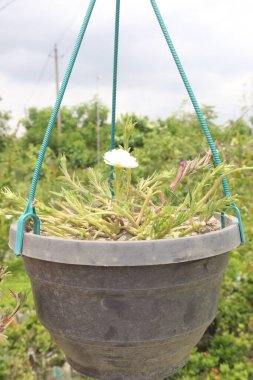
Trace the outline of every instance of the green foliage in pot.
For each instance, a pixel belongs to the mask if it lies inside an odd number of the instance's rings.
[[[228,199],[221,195],[220,186],[224,176],[244,170],[248,171],[253,168],[247,167],[237,169],[227,165],[221,165],[214,167],[211,163],[212,154],[208,152],[203,158],[198,157],[191,161],[181,162],[177,174],[173,169],[154,173],[146,178],[137,178],[135,184],[132,183],[132,169],[137,168],[138,164],[135,158],[130,154],[129,141],[135,125],[130,121],[125,125],[123,139],[124,146],[104,154],[104,162],[115,169],[110,182],[99,170],[87,169],[88,185],[83,185],[77,176],[69,174],[64,156],[61,162],[61,168],[65,185],[60,192],[54,192],[51,202],[47,204],[39,201],[34,202],[42,221],[42,229],[44,233],[60,237],[90,240],[100,239],[121,240],[146,240],[181,237],[195,233],[203,233],[220,228],[213,217],[215,212],[221,212],[230,204],[235,201],[235,197]],[[2,194],[10,201],[11,209],[7,210],[3,209],[1,213],[18,214],[25,206],[26,200],[5,188]],[[184,180],[195,173],[200,173],[199,181],[193,187],[189,186],[185,196],[181,196],[176,193],[177,186]]]

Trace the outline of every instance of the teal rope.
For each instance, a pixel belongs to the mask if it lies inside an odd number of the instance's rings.
[[[48,126],[46,130],[42,145],[39,154],[36,166],[34,173],[32,182],[27,206],[23,215],[19,218],[18,224],[15,248],[15,255],[20,256],[22,253],[23,236],[25,227],[25,222],[29,216],[34,219],[34,233],[40,234],[40,222],[38,217],[35,212],[35,208],[33,206],[37,185],[43,162],[45,154],[49,141],[64,95],[67,86],[81,45],[95,5],[96,0],[91,0],[88,7],[86,14],[79,33],[64,77],[54,106]]]
[[[116,118],[116,111],[117,95],[117,91],[118,69],[118,61],[119,39],[119,34],[120,12],[120,0],[116,0],[116,6],[115,25],[114,46],[114,52],[113,73],[113,81],[112,102],[112,110],[111,131],[111,137],[110,148],[111,150],[115,148],[115,140]]]
[[[215,162],[217,166],[221,164],[221,160],[218,152],[216,148],[204,116],[200,108],[191,86],[182,65],[174,46],[167,29],[158,7],[155,0],[150,0],[156,16],[169,48],[175,62],[184,84],[194,108],[210,148]],[[242,244],[245,240],[244,230],[241,217],[240,212],[236,205],[232,204],[231,206],[234,210],[238,218],[241,236]],[[231,196],[228,183],[225,176],[222,181],[223,188],[225,196],[229,199]],[[224,226],[224,216],[222,216],[222,226]]]
[[[114,48],[113,71],[113,78],[112,101],[112,112],[111,127],[111,131],[110,150],[113,150],[115,147],[115,140],[116,118],[116,112],[117,96],[117,92],[118,70],[118,60],[119,40],[119,36],[120,14],[120,0],[116,0],[115,26],[114,39]],[[113,197],[114,195],[112,188],[114,168],[111,165],[110,170],[110,187],[112,195]]]

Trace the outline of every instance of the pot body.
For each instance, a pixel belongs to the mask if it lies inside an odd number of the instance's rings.
[[[230,249],[240,244],[240,236],[237,221],[232,218],[225,229],[204,235],[174,240],[126,243],[90,242],[70,241],[26,234],[24,241],[23,257],[26,269],[31,281],[37,313],[41,322],[48,330],[58,345],[64,352],[71,366],[82,375],[109,380],[160,380],[173,374],[184,365],[192,349],[199,341],[207,328],[216,316],[222,277],[228,262]],[[14,245],[16,229],[13,225],[10,236],[10,246]]]
[[[24,257],[26,270],[31,280],[36,308],[39,319],[48,330],[58,345],[64,352],[72,367],[82,374],[101,379],[117,380],[122,379],[149,380],[162,379],[174,373],[185,364],[188,356],[216,315],[222,274],[226,267],[228,259],[228,253],[216,257],[185,263],[140,267],[95,267],[60,264]]]

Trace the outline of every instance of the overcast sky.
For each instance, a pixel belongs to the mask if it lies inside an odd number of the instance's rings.
[[[200,103],[216,106],[220,122],[239,116],[243,95],[248,103],[253,102],[252,80],[253,76],[253,0],[157,0],[160,9],[192,86]],[[3,99],[1,107],[12,110],[15,121],[24,116],[24,107],[52,105],[55,99],[54,60],[49,55],[57,41],[60,56],[60,71],[62,77],[66,68],[72,47],[88,5],[89,0],[0,0],[0,95]],[[154,118],[167,116],[178,109],[183,99],[187,97],[186,93],[154,14],[149,0],[122,0],[119,55],[118,104],[118,112],[134,112]],[[89,100],[96,92],[96,76],[100,75],[99,86],[99,93],[102,100],[110,107],[113,49],[113,36],[115,0],[97,0],[89,26],[64,99],[63,104],[70,105]]]

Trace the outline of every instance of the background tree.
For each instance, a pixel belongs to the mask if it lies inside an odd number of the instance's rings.
[[[49,145],[56,157],[60,152],[64,152],[70,164],[75,167],[88,167],[96,164],[96,156],[97,134],[96,126],[97,116],[97,101],[95,97],[88,104],[82,104],[72,107],[62,107],[61,112],[61,137],[59,138],[56,126],[53,130]],[[44,135],[52,110],[51,108],[47,108],[37,109],[33,107],[29,109],[27,117],[20,122],[25,131],[21,141],[22,148],[26,149],[30,146],[40,146],[43,139]],[[105,145],[108,144],[106,149],[108,149],[109,143],[109,135],[110,133],[109,126],[106,122],[108,117],[108,108],[100,104],[99,111],[99,115],[101,134],[101,150],[105,149]]]

